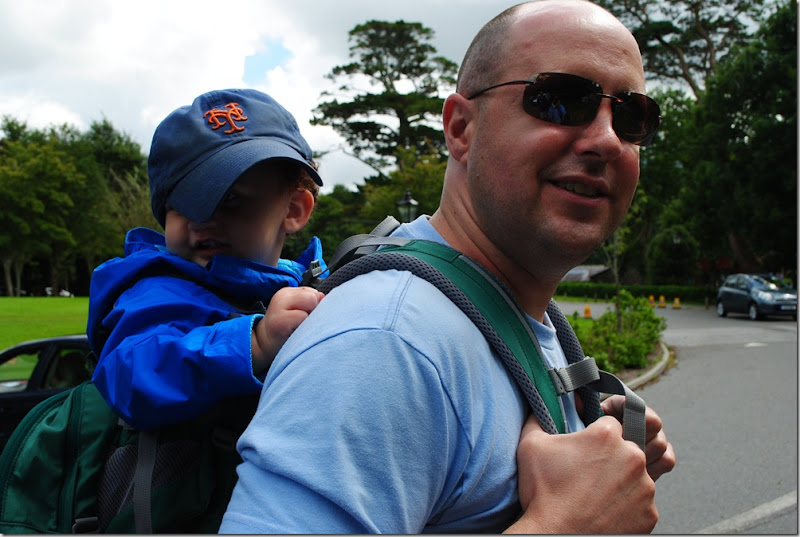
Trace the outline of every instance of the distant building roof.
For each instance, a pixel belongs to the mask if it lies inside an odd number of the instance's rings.
[[[570,270],[562,279],[561,282],[572,281],[582,281],[586,282],[591,281],[594,277],[607,271],[609,267],[602,265],[580,265]]]

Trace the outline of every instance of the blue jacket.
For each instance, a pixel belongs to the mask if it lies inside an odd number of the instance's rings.
[[[148,429],[189,420],[204,413],[222,398],[260,393],[263,379],[252,376],[251,335],[253,324],[262,317],[267,304],[277,290],[286,286],[298,286],[311,261],[318,259],[324,268],[320,241],[315,237],[297,261],[282,260],[274,267],[224,255],[215,256],[205,268],[168,252],[163,234],[144,228],[129,230],[125,240],[124,257],[108,260],[95,269],[91,282],[87,333],[98,362],[92,381],[114,411],[135,428]]]

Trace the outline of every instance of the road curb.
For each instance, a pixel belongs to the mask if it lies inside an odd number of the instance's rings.
[[[666,344],[662,342],[660,342],[662,349],[662,357],[656,365],[646,372],[626,384],[630,389],[634,390],[649,382],[662,373],[668,364],[669,360],[670,352]]]

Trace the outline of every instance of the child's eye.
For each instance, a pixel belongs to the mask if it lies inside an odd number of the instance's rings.
[[[245,199],[238,193],[232,190],[230,190],[223,199],[220,205],[228,208],[235,207],[241,204]]]
[[[230,190],[223,199],[218,208],[228,213],[237,213],[241,215],[252,208],[257,206],[257,199],[250,193],[237,190]]]

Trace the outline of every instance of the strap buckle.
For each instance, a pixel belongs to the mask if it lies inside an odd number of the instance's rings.
[[[85,517],[75,519],[72,529],[72,534],[93,533],[99,533],[99,521],[98,517]]]
[[[600,377],[599,369],[593,357],[585,357],[584,359],[574,363],[564,368],[547,370],[558,395],[564,395],[598,380]]]
[[[309,267],[303,274],[300,286],[315,286],[316,281],[319,275],[321,275],[324,271],[319,260],[314,260],[309,263]]]

